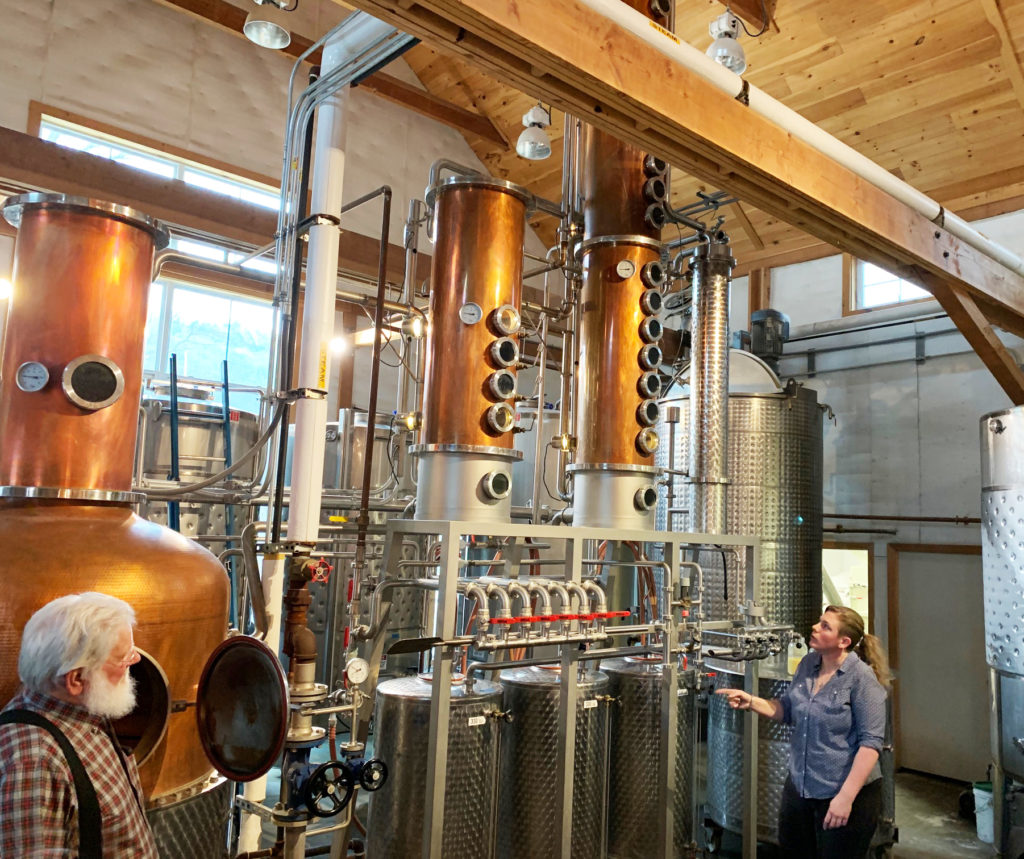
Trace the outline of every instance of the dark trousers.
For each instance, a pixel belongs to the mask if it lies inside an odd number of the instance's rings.
[[[845,826],[833,829],[824,829],[823,824],[831,799],[809,799],[800,797],[791,780],[787,777],[782,796],[779,820],[779,841],[787,859],[864,859],[869,847],[881,813],[882,797],[882,780],[878,779],[863,786],[853,804],[849,820]]]

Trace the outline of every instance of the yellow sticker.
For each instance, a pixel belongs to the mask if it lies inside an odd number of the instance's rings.
[[[326,390],[327,368],[327,344],[321,344],[319,355],[318,376],[318,383],[317,387],[322,390]]]
[[[338,515],[330,515],[328,518],[330,523],[344,523],[348,522],[348,518],[346,516]]]
[[[668,30],[653,21],[649,21],[651,27],[674,42],[675,44],[680,45],[680,39]]]

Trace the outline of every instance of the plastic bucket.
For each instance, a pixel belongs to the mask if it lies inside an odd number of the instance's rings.
[[[977,839],[990,844],[994,842],[993,801],[992,782],[973,782],[973,789],[975,804]]]

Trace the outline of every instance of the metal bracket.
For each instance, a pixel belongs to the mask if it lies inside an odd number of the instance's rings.
[[[273,821],[273,811],[269,808],[240,796],[235,796],[234,801],[235,807],[238,811],[258,816],[263,819],[269,821]]]
[[[329,394],[326,390],[308,387],[294,389],[284,392],[277,392],[277,399],[290,403],[303,399],[325,400]]]

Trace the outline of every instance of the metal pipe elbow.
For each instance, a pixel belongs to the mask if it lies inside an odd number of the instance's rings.
[[[548,582],[547,587],[548,593],[556,594],[559,598],[561,602],[563,613],[571,613],[572,609],[571,604],[571,599],[567,587],[557,582]]]
[[[542,615],[551,615],[551,601],[547,590],[542,583],[528,580],[526,587],[530,593],[538,596],[540,603],[540,609],[539,613]]]
[[[509,580],[507,587],[510,596],[514,594],[518,593],[522,602],[523,610],[524,614],[530,614],[531,610],[531,600],[529,592],[526,587],[514,580]]]
[[[494,597],[498,599],[501,604],[497,615],[503,618],[508,618],[512,616],[511,609],[511,599],[507,591],[498,584],[491,582],[486,585],[486,592],[489,597]]]
[[[592,596],[596,605],[595,610],[599,613],[607,612],[606,599],[603,589],[593,581],[586,581],[582,583],[583,589]]]
[[[466,596],[474,598],[477,604],[476,617],[476,624],[478,631],[486,631],[490,619],[489,606],[489,600],[485,589],[476,583],[467,583],[462,588]]]
[[[589,601],[588,593],[581,584],[570,582],[565,585],[568,592],[576,594],[579,600],[579,604],[577,608],[577,613],[583,613],[587,608]]]

